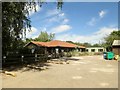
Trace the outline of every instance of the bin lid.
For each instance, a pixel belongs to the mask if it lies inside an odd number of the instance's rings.
[[[106,52],[109,53],[114,53],[112,52]]]

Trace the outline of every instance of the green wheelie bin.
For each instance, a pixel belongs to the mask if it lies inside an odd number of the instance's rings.
[[[112,52],[107,52],[106,55],[108,60],[110,60],[114,59],[114,53]]]

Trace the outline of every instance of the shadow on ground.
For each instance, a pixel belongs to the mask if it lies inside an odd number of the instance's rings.
[[[28,63],[24,62],[23,63],[19,62],[11,64],[8,64],[2,65],[2,69],[3,73],[5,71],[15,71],[22,70],[23,72],[26,71],[32,70],[32,69],[40,71],[41,70],[45,70],[44,69],[45,68],[49,69],[47,68],[52,65],[49,64],[45,62],[47,61],[34,61],[30,62],[26,62]],[[73,60],[76,61],[81,59],[77,59],[72,57],[64,57],[56,59],[57,60],[65,61],[69,60]],[[42,69],[41,69],[41,68],[42,68]]]
[[[64,57],[61,59],[68,60],[73,60],[76,61],[81,59],[78,59],[70,57]]]
[[[22,70],[22,72],[28,71],[33,69],[36,70],[40,70],[38,71],[42,70],[41,67],[47,67],[52,66],[50,65],[45,62],[33,62],[31,63],[27,63],[21,64],[23,63],[13,64],[7,65],[3,65],[2,69],[3,73],[5,71],[15,71]],[[49,68],[47,68],[47,69],[48,69]]]

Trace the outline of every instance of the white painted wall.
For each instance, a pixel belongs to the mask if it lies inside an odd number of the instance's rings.
[[[92,52],[92,49],[96,50],[93,52],[100,52],[99,49],[102,49],[104,53],[104,51],[106,51],[104,47],[88,47],[85,49],[89,51],[86,52]]]

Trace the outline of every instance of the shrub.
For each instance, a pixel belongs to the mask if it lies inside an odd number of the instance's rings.
[[[94,55],[102,55],[104,53],[100,52],[95,52]]]

